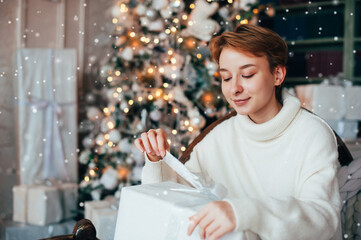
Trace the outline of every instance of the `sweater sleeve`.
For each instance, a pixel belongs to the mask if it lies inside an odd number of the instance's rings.
[[[295,191],[295,195],[282,199],[277,199],[267,196],[255,199],[249,198],[232,198],[226,199],[231,205],[234,211],[236,218],[236,230],[240,231],[249,230],[257,234],[263,239],[276,239],[280,240],[285,239],[331,239],[339,226],[341,205],[338,187],[337,176],[337,148],[336,141],[332,133],[323,131],[320,135],[316,132],[309,138],[304,161],[299,174]]]

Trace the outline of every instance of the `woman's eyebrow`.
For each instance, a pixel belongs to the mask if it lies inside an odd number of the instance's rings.
[[[254,64],[248,64],[244,65],[238,68],[240,69],[244,69],[250,67],[257,66]],[[228,70],[224,68],[220,68],[219,71],[221,72],[224,71],[222,72],[227,71],[228,71]]]

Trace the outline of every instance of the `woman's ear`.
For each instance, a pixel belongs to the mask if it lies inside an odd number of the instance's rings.
[[[286,68],[287,67],[283,66],[280,65],[276,67],[274,71],[275,82],[274,83],[275,86],[280,86],[283,82],[285,78],[286,74]]]

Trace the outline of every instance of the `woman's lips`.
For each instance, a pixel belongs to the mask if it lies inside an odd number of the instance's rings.
[[[241,106],[245,104],[249,101],[250,97],[249,98],[243,99],[233,99],[233,102],[236,104],[234,105]]]

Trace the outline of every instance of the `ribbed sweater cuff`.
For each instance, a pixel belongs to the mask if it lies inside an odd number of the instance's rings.
[[[155,162],[150,161],[148,158],[146,152],[145,155],[145,165],[143,169],[142,178],[142,183],[144,184],[149,183],[153,183],[162,182],[162,160]]]
[[[257,223],[257,222],[254,216],[257,216],[257,209],[255,205],[251,200],[252,199],[244,198],[227,198],[223,200],[227,202],[232,206],[236,220],[236,227],[234,231],[243,231],[248,230]]]

